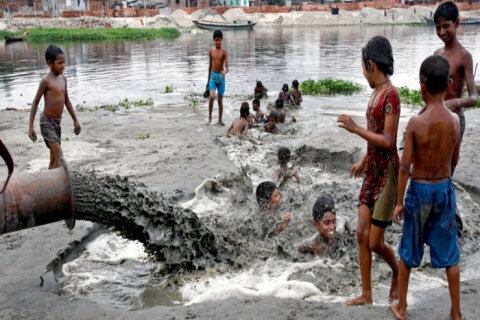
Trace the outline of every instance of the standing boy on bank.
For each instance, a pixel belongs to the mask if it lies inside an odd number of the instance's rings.
[[[80,132],[81,128],[69,99],[67,87],[67,81],[63,73],[65,65],[65,59],[63,51],[58,46],[50,45],[46,50],[45,55],[50,71],[41,81],[36,95],[32,104],[29,125],[29,131],[28,135],[32,141],[36,141],[37,137],[34,128],[34,121],[39,101],[44,95],[44,111],[40,116],[40,125],[41,133],[47,146],[50,150],[50,158],[49,169],[57,168],[59,164],[58,160],[63,155],[61,147],[61,125],[60,127],[61,118],[65,105],[74,123],[74,131],[77,136]]]
[[[401,259],[399,265],[399,303],[390,308],[398,319],[405,319],[407,304],[406,300],[410,269],[419,266],[423,256],[424,242],[430,246],[431,265],[435,268],[446,268],[451,300],[451,319],[462,319],[460,308],[460,273],[458,264],[460,257],[455,216],[456,204],[455,191],[451,177],[451,168],[458,163],[460,144],[460,122],[457,116],[447,109],[444,99],[448,86],[452,84],[449,71],[451,68],[447,60],[441,56],[431,56],[422,63],[420,71],[420,81],[422,97],[426,103],[426,108],[423,113],[410,119],[407,126],[406,139],[399,172],[398,200],[394,213],[394,222],[399,223],[400,215],[404,212],[403,234],[398,250]],[[407,194],[404,198],[410,167],[413,163],[412,176]]]
[[[225,90],[225,76],[229,70],[228,55],[226,50],[222,48],[223,33],[219,30],[216,30],[213,35],[215,47],[209,50],[209,64],[208,89],[210,90],[209,111],[208,122],[207,120],[206,125],[210,125],[212,118],[212,114],[215,95],[215,91],[218,90],[218,103],[219,109],[218,124],[223,125],[222,119],[223,109],[223,98]]]

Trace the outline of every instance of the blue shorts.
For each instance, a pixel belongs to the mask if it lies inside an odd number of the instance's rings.
[[[225,91],[225,78],[220,74],[222,73],[210,72],[209,91],[218,89],[218,95],[223,98]]]
[[[403,235],[399,245],[399,253],[400,257],[407,267],[411,268],[420,266],[424,251],[424,242],[430,246],[431,265],[435,268],[447,268],[455,265],[459,263],[460,255],[457,236],[457,228],[455,216],[456,208],[456,200],[454,187],[451,178],[445,181],[437,183],[422,183],[411,180],[404,202],[404,214]]]

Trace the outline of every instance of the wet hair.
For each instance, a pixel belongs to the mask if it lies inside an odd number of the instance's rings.
[[[450,80],[450,66],[448,60],[442,56],[436,55],[432,55],[425,59],[422,63],[420,70],[420,81],[425,84],[429,93],[434,94],[446,91]]]
[[[279,98],[277,98],[277,100],[275,102],[275,107],[279,109],[282,109],[284,107],[284,103],[283,99]]]
[[[289,148],[285,147],[280,147],[278,150],[277,154],[280,164],[285,165],[290,161],[291,152]]]
[[[263,85],[261,81],[257,81],[256,86],[259,88],[261,88]]]
[[[256,192],[256,198],[257,202],[262,208],[266,208],[267,207],[266,202],[271,200],[273,193],[277,188],[275,183],[270,181],[265,181],[260,183],[257,187]]]
[[[46,63],[50,62],[54,63],[58,56],[63,55],[64,55],[64,52],[58,47],[54,45],[49,45],[46,50],[45,53]]]
[[[297,80],[293,80],[292,83],[292,87],[296,89],[298,89],[299,83]]]
[[[260,108],[260,100],[257,98],[255,98],[252,102],[252,106],[255,105],[259,106]]]
[[[274,119],[276,123],[278,120],[277,113],[275,111],[271,111],[269,115],[268,114],[268,119],[272,118],[273,119]]]
[[[223,38],[223,34],[221,30],[215,30],[213,34],[213,39],[218,38],[224,39]]]
[[[394,61],[391,44],[385,37],[381,36],[375,36],[369,40],[367,44],[362,48],[362,59],[365,64],[367,70],[371,71],[371,66],[369,60],[375,62],[380,70],[384,73],[388,75],[393,75],[394,71]]]
[[[240,109],[240,117],[245,118],[250,114],[249,110],[249,106],[248,102],[243,102]]]
[[[334,200],[330,195],[326,194],[321,194],[317,199],[312,209],[312,215],[314,220],[318,222],[320,222],[326,212],[331,212],[335,214],[334,204]]]
[[[434,14],[434,21],[435,23],[439,23],[442,19],[445,20],[450,21],[457,22],[459,18],[459,13],[458,8],[455,3],[451,2],[453,1],[449,1],[443,3],[438,6]]]
[[[286,84],[283,84],[282,89],[282,91],[288,91],[288,84],[284,83]]]
[[[279,123],[285,123],[285,119],[286,117],[285,112],[281,111],[277,113],[277,119]]]

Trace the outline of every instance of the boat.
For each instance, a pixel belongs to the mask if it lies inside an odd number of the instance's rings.
[[[208,30],[215,30],[219,29],[226,30],[252,30],[256,23],[251,21],[246,22],[234,21],[233,23],[225,21],[226,22],[220,22],[204,20],[193,20],[193,22],[198,28]]]
[[[18,42],[23,41],[24,37],[22,36],[7,36],[5,35],[4,37],[6,44],[14,42]]]
[[[464,19],[460,19],[460,24],[463,25],[473,25],[480,24],[480,18],[466,18]],[[434,20],[429,18],[424,17],[425,21],[429,24],[435,24]]]

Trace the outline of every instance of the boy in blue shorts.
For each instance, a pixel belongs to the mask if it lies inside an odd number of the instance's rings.
[[[397,203],[394,213],[394,221],[397,223],[404,212],[403,235],[398,249],[401,260],[399,264],[399,304],[389,307],[397,319],[405,319],[407,306],[406,300],[410,269],[419,266],[423,256],[424,242],[430,246],[431,265],[435,268],[446,268],[452,306],[450,311],[451,319],[462,319],[460,308],[460,274],[458,265],[460,257],[457,235],[457,225],[455,217],[456,202],[454,186],[451,179],[452,167],[458,163],[460,144],[460,122],[458,116],[447,108],[444,100],[445,93],[452,82],[450,78],[450,63],[442,56],[429,56],[422,64],[420,70],[420,82],[422,97],[426,104],[426,109],[422,114],[412,117],[407,126],[405,146],[400,165]],[[413,163],[412,178],[406,196],[405,191],[409,173]]]
[[[213,105],[215,97],[215,91],[218,90],[218,101],[219,111],[218,124],[223,125],[222,119],[223,109],[223,98],[225,90],[225,75],[229,70],[228,55],[226,50],[222,48],[223,33],[219,30],[216,30],[213,35],[215,47],[209,50],[209,65],[208,88],[210,92],[209,109],[209,116],[206,125],[210,124],[212,120]]]

